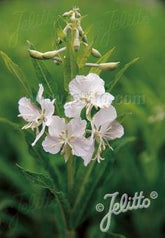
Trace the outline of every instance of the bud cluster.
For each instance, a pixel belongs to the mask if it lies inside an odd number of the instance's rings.
[[[79,50],[81,46],[85,47],[89,47],[87,35],[86,34],[82,27],[81,22],[83,18],[80,13],[80,9],[76,7],[75,7],[71,10],[66,12],[62,15],[66,20],[66,24],[57,40],[57,41],[59,45],[64,44],[64,47],[63,47],[59,49],[45,52],[40,52],[35,50],[29,49],[29,53],[32,58],[39,60],[53,60],[53,62],[57,65],[58,65],[64,62],[63,61],[60,54],[65,52],[67,47],[66,46],[66,40],[69,34],[71,34],[73,39],[72,40],[72,46],[75,52],[79,51]],[[102,63],[98,64],[92,63],[86,63],[85,66],[88,67],[95,67],[101,70],[112,70],[116,69],[119,63],[120,62],[109,62],[107,63]],[[101,58],[102,56],[100,52],[96,49],[92,47],[92,48],[88,49],[91,51],[91,55],[97,58]]]

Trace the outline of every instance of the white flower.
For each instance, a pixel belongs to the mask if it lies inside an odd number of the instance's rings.
[[[86,76],[79,75],[74,78],[69,84],[69,89],[70,93],[73,98],[73,101],[71,102],[66,103],[64,106],[65,111],[65,115],[68,117],[79,117],[81,112],[84,107],[86,107],[87,111],[87,116],[88,114],[94,105],[97,108],[108,108],[114,99],[114,98],[110,93],[106,93],[105,90],[104,85],[105,83],[97,74],[91,73]]]
[[[40,108],[38,107],[33,103],[32,103],[30,99],[25,97],[21,98],[18,103],[19,105],[19,110],[20,114],[18,116],[23,118],[24,120],[28,122],[29,123],[22,128],[22,129],[26,129],[31,128],[32,130],[36,129],[36,138],[34,142],[32,144],[33,147],[39,139],[44,133],[46,126],[49,126],[51,122],[53,113],[54,113],[54,101],[56,100],[44,99],[42,95],[44,90],[43,86],[40,83],[39,88],[39,90],[37,95],[36,100],[40,106]],[[39,126],[42,125],[42,128],[40,132],[39,131]]]
[[[93,137],[95,138],[99,145],[98,148],[95,158],[100,162],[103,158],[101,158],[100,154],[106,147],[107,146],[111,149],[113,148],[110,146],[108,141],[111,140],[122,137],[124,133],[124,129],[122,125],[118,123],[115,119],[117,118],[117,114],[115,109],[111,104],[110,107],[105,109],[100,109],[95,115],[92,120]]]
[[[53,118],[48,130],[49,130],[49,134],[45,139],[42,144],[43,147],[45,151],[54,154],[58,153],[62,148],[62,153],[65,153],[68,145],[72,149],[72,154],[83,158],[84,160],[84,164],[86,165],[88,164],[90,159],[88,156],[89,150],[90,152],[91,146],[90,141],[84,137],[86,125],[86,121],[79,118],[75,118],[70,121],[70,122],[66,124],[64,119],[57,116],[53,116]]]

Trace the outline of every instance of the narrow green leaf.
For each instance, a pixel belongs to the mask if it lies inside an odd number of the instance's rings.
[[[17,165],[23,172],[28,179],[34,184],[41,186],[41,187],[49,189],[55,197],[60,210],[61,216],[65,225],[65,226],[69,226],[68,225],[70,210],[70,206],[69,202],[66,197],[64,193],[60,191],[60,192],[57,191],[56,184],[55,186],[53,179],[49,177],[42,174],[32,172],[28,170],[26,170],[19,165],[17,163]]]
[[[54,189],[54,185],[52,180],[50,180],[52,179],[48,177],[41,174],[32,172],[28,170],[26,170],[19,165],[17,163],[18,168],[20,168],[28,179],[34,184],[39,185],[42,187],[47,188],[51,190],[52,189]]]
[[[107,52],[96,62],[97,64],[102,63],[106,63],[110,58],[114,52],[115,48],[114,46],[112,49],[111,49]],[[99,75],[100,75],[101,71],[100,69],[96,68],[90,68],[92,69],[88,72],[93,73],[95,73]]]
[[[139,58],[136,58],[134,59],[128,63],[126,64],[125,65],[116,75],[113,81],[112,82],[111,84],[110,82],[110,86],[108,91],[111,91],[118,82],[122,76],[128,68],[139,60]]]
[[[122,148],[125,146],[126,146],[126,144],[133,142],[136,140],[136,137],[123,137],[125,138],[121,138],[119,141],[115,141],[112,145],[113,149],[114,149],[114,153],[116,153]]]
[[[72,216],[71,221],[72,226],[75,227],[80,224],[83,218],[89,202],[97,186],[97,185],[104,174],[105,171],[107,167],[107,163],[102,164],[102,165],[99,169],[99,174],[97,169],[97,171],[96,172],[96,167],[95,168],[94,170],[94,165],[96,166],[96,162],[91,162],[91,163],[88,168],[85,175],[84,174],[84,178],[80,186],[73,208]],[[91,178],[95,177],[95,180],[91,179]],[[98,164],[97,166],[99,166]]]
[[[27,79],[26,79],[24,74],[20,67],[16,64],[2,51],[0,51],[0,55],[2,58],[7,68],[19,81],[22,85],[26,92],[28,96],[32,97],[32,92],[29,86]]]
[[[5,118],[1,117],[0,118],[0,123],[3,123],[8,125],[12,127],[13,129],[18,131],[22,133],[22,131],[19,126],[19,125]]]
[[[86,46],[84,46],[83,50],[79,55],[77,59],[78,65],[80,69],[84,67],[86,62],[87,62],[87,60],[91,54],[91,50],[93,45],[93,41],[90,45]]]
[[[110,235],[111,235],[112,238],[126,238],[124,235],[116,233],[114,233],[110,231],[106,232]]]
[[[67,48],[65,52],[66,54],[64,60],[64,86],[66,91],[68,92],[68,85],[71,80],[78,74],[78,66],[76,60],[75,54],[73,50],[72,43],[71,44],[72,40],[70,36],[69,39],[67,41]]]
[[[55,80],[57,79],[53,79],[51,75],[47,69],[47,68],[44,63],[39,60],[31,58],[32,62],[33,65],[36,73],[36,75],[39,81],[39,83],[42,83],[44,87],[46,92],[48,92],[48,95],[51,95],[53,99],[55,94],[56,96],[58,91],[58,86],[56,81]],[[32,43],[28,41],[28,42],[30,49],[36,50]]]

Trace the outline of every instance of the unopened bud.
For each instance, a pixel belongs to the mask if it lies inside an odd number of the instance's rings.
[[[85,35],[82,37],[82,41],[86,43],[88,42],[87,37],[87,35]]]
[[[74,11],[73,14],[71,16],[70,20],[73,22],[76,20],[75,13]]]
[[[79,32],[76,28],[75,31],[75,36],[73,44],[73,46],[76,52],[77,51],[78,51],[80,46],[79,33]]]
[[[73,10],[69,10],[71,11],[66,12],[61,16],[66,17],[72,14],[73,12]]]
[[[108,63],[100,63],[98,67],[100,70],[110,70],[110,71],[114,70],[119,66],[117,65],[121,62],[112,62]]]
[[[60,65],[62,62],[61,58],[57,57],[55,57],[54,56],[53,61],[56,65]]]
[[[29,50],[29,54],[32,58],[39,59],[43,59],[43,53],[40,52],[35,50]]]
[[[66,50],[66,47],[62,47],[64,48],[58,49],[60,50],[50,51],[43,53],[43,58],[46,59],[50,59],[55,57],[60,53]]]
[[[92,48],[91,52],[93,56],[98,57],[96,58],[100,58],[102,56],[98,50],[94,48]]]

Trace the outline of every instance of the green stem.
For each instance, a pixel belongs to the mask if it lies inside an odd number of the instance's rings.
[[[67,230],[67,238],[74,238],[75,236],[75,231],[73,230]]]
[[[70,196],[73,188],[73,171],[74,173],[73,168],[73,156],[70,149],[68,149],[67,154],[67,158],[68,156],[67,161],[67,165],[68,179],[68,192]]]

